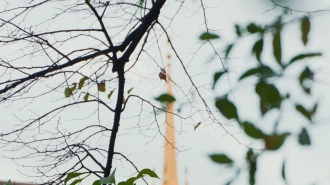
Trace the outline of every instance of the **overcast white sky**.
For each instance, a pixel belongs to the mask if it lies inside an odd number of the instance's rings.
[[[238,165],[245,165],[244,159],[246,148],[226,134],[219,126],[210,124],[203,124],[194,132],[193,125],[201,120],[201,117],[196,117],[194,122],[182,122],[177,129],[177,146],[184,151],[178,153],[178,168],[180,184],[183,184],[185,178],[184,169],[188,168],[189,185],[212,184],[223,184],[231,177],[234,172],[211,162],[207,154],[218,153],[225,153],[232,157]],[[330,128],[328,122],[323,120],[319,125],[313,127],[308,126],[312,141],[312,147],[302,147],[297,143],[295,136],[289,137],[282,148],[278,151],[264,153],[259,160],[256,180],[257,184],[277,185],[284,184],[281,174],[281,161],[285,158],[287,162],[287,176],[289,184],[305,185],[314,183],[319,184],[330,184],[330,149],[328,132]],[[268,23],[283,11],[280,8],[264,13],[267,10],[272,8],[272,3],[260,5],[266,0],[233,0],[229,1],[221,0],[209,0],[204,2],[208,6],[207,13],[209,27],[221,35],[221,39],[213,43],[220,49],[234,39],[234,23],[245,25],[252,21],[263,23]],[[300,42],[299,28],[298,24],[290,26],[284,31],[284,59],[288,59],[299,52],[320,51],[324,53],[322,59],[316,60],[311,68],[320,71],[318,79],[325,80],[330,68],[328,63],[329,59],[330,39],[330,12],[312,14],[312,30],[308,47],[304,48]],[[164,140],[160,135],[153,139],[141,135],[129,129],[132,125],[126,126],[131,120],[124,119],[116,145],[116,150],[125,153],[140,168],[153,168],[161,177],[163,172],[163,148]],[[187,66],[193,54],[200,45],[198,37],[204,30],[202,16],[197,0],[186,1],[173,23],[169,32],[175,47]],[[204,97],[213,108],[214,97],[221,95],[223,88],[228,88],[228,82],[224,80],[214,92],[210,90],[214,72],[222,68],[219,59],[206,64],[212,52],[206,45],[196,56],[187,69],[194,78],[196,84],[206,86],[202,91]],[[165,91],[166,85],[161,82],[155,82],[158,72],[157,66],[142,60],[135,71],[129,74],[126,89],[134,87],[133,93],[151,99]],[[269,132],[273,125],[272,120],[258,120],[258,104],[250,104],[250,100],[258,100],[249,89],[239,89],[233,92],[233,100],[242,106],[240,110],[245,119],[258,121],[258,126]],[[254,65],[250,50],[255,38],[249,38],[241,42],[232,55],[233,59],[230,64],[232,71],[229,81],[235,81],[242,72],[249,65]],[[8,180],[27,181],[28,179],[17,171],[18,167],[9,160],[0,158],[0,180]],[[319,120],[327,118],[326,108],[330,101],[327,95],[330,91],[329,83],[316,85],[316,94],[313,98],[322,101],[322,112],[318,115]],[[17,111],[19,105],[8,107],[0,105],[2,119],[0,123],[5,129],[10,129],[13,121],[17,122],[12,113],[21,114]],[[303,118],[291,116],[289,111],[285,117],[287,125],[280,125],[280,130],[289,130],[298,133],[302,125],[308,125]],[[177,59],[172,59],[173,79],[186,90],[190,86]],[[296,9],[311,10],[330,8],[329,2],[322,0],[310,2],[306,0],[293,5]],[[114,165],[117,169],[118,181],[123,180],[130,176],[134,171],[128,164],[121,161],[115,161]],[[181,3],[176,1],[167,3],[161,18],[166,22],[164,15],[172,17]],[[262,148],[262,143],[248,138],[242,133],[237,133],[237,138],[245,144],[250,143],[253,148]],[[88,109],[70,110],[63,114],[69,122],[77,113],[86,114]],[[33,106],[28,107],[41,114],[45,107],[43,99],[34,101]],[[243,173],[235,184],[248,184],[248,173]],[[123,119],[134,115],[136,107],[130,106],[124,114]],[[229,130],[233,133],[241,132],[233,123]],[[135,79],[140,72],[148,79],[140,81]],[[285,80],[286,88],[293,89],[298,87]],[[269,48],[264,52],[264,57],[273,57]],[[292,13],[292,17],[287,15],[288,19],[305,14],[301,13]],[[20,115],[28,117],[29,109]],[[179,88],[175,87],[174,94],[180,94]],[[140,118],[147,122],[151,119],[145,116]],[[161,185],[161,180],[155,180],[156,185]],[[50,10],[44,9],[41,14],[45,14]],[[164,40],[164,52],[168,50]],[[55,101],[59,97],[53,97],[50,101]],[[182,120],[176,119],[177,124]],[[43,18],[39,14],[38,19]],[[83,124],[89,124],[88,120]],[[164,59],[167,54],[163,53]],[[23,172],[29,169],[22,169]],[[305,98],[302,94],[300,98]]]

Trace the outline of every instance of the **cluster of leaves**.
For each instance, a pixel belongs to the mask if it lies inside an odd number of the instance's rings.
[[[78,84],[78,89],[77,88],[77,84],[76,82],[72,83],[71,88],[70,86],[65,88],[64,93],[65,97],[68,98],[73,95],[74,91],[76,90],[81,90],[83,87],[85,83],[85,81],[89,79],[89,78],[85,76],[81,78]],[[103,82],[97,83],[97,88],[99,92],[106,92],[106,85],[105,81],[101,81]],[[83,96],[84,101],[88,101],[90,94],[91,93],[85,93],[84,98]],[[114,88],[113,90],[111,90],[107,96],[108,99],[110,99],[112,95],[115,90]],[[127,94],[130,94],[133,89],[133,87],[127,91]],[[125,99],[124,98],[123,104],[125,103]]]
[[[257,159],[259,156],[259,154],[253,152],[253,150],[248,150],[248,151],[246,154],[246,161],[249,168],[250,179],[249,180],[250,184],[255,184],[255,175],[257,168]],[[213,162],[214,162],[221,165],[225,165],[230,167],[234,167],[234,162],[231,158],[224,154],[211,154],[209,156]],[[237,179],[236,176],[237,176],[243,171],[239,168],[237,168],[236,171],[235,176],[229,180],[226,184],[227,185],[231,184],[233,182]]]
[[[75,82],[73,83],[72,83],[71,87],[69,87],[65,88],[64,93],[65,97],[68,98],[73,95],[73,93],[77,88],[77,83]],[[82,89],[84,85],[86,80],[88,80],[88,77],[85,76],[81,78],[78,84],[78,90],[81,90]],[[84,101],[88,101],[89,95],[89,93],[86,93],[84,97]],[[99,88],[99,91],[104,92],[105,90],[105,83],[104,85],[104,91],[100,91],[103,89],[100,90]],[[100,86],[98,83],[98,87]],[[102,89],[102,84],[101,87]]]
[[[119,182],[118,184],[116,183],[115,174],[116,170],[115,168],[109,177],[102,178],[93,182],[93,185],[110,184],[108,185],[134,185],[137,180],[147,176],[154,178],[159,178],[155,172],[149,169],[144,169],[139,172],[135,177],[132,177],[128,179],[125,181]],[[82,182],[86,177],[82,177],[86,173],[74,172],[70,172],[72,173],[68,173],[64,181],[64,184],[67,185],[75,185]],[[68,182],[71,181],[71,183]]]
[[[284,94],[280,91],[275,84],[276,79],[283,77],[284,72],[291,66],[306,58],[321,56],[321,52],[316,52],[302,53],[293,57],[288,61],[282,60],[282,29],[286,24],[282,22],[282,15],[274,22],[265,26],[261,26],[254,23],[249,24],[244,28],[238,25],[235,25],[237,40],[226,47],[225,53],[225,57],[228,58],[237,41],[245,36],[254,35],[258,35],[258,38],[252,47],[252,53],[258,62],[258,66],[247,70],[238,78],[238,84],[243,83],[244,79],[253,77],[258,79],[254,89],[259,99],[259,107],[262,118],[271,110],[278,110],[282,109],[281,105],[287,100],[293,101],[291,93]],[[229,92],[215,100],[215,105],[222,115],[228,119],[233,119],[237,121],[246,135],[254,139],[263,140],[265,151],[278,150],[283,144],[288,136],[293,134],[288,131],[279,133],[276,128],[280,118],[275,122],[273,133],[265,133],[252,122],[240,118],[236,105],[230,100],[228,96],[231,92]],[[274,61],[282,69],[276,71],[264,62],[263,51],[265,43],[265,36],[270,34],[272,35],[272,44]],[[306,65],[297,78],[302,89],[307,95],[311,95],[311,83],[305,83],[313,80],[313,71]],[[255,184],[255,180],[257,157],[263,153],[254,153],[253,150],[248,150],[246,156],[249,165],[250,181],[250,185]],[[301,26],[300,28],[302,44],[306,46],[308,42],[308,37],[310,29],[310,21],[308,17],[304,17],[299,20]],[[312,109],[305,108],[300,102],[296,102],[295,109],[303,116],[311,122],[317,110],[317,103],[315,103]],[[233,166],[233,160],[224,154],[213,154],[209,156],[214,162]],[[302,145],[311,145],[311,141],[307,129],[303,127],[297,137],[298,142]],[[228,69],[222,69],[214,74],[213,90],[223,75],[228,73]],[[199,38],[202,40],[208,40],[214,38],[220,38],[213,35],[211,37],[204,34]],[[285,172],[284,168],[285,162],[283,162],[283,177],[285,180]],[[233,178],[226,184],[231,184],[235,178]],[[240,168],[235,176],[240,174]]]

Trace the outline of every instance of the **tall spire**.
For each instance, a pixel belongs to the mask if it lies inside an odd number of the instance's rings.
[[[166,122],[165,139],[166,137],[165,144],[164,174],[163,177],[163,185],[178,185],[177,170],[176,158],[175,137],[175,131],[173,115],[173,106],[173,102],[169,103],[167,103]],[[169,52],[167,56],[168,60],[168,65],[167,70],[166,72],[168,76],[167,85],[167,92],[169,95],[173,95],[172,90],[172,83],[170,75],[171,75],[171,67],[170,63],[171,55]]]

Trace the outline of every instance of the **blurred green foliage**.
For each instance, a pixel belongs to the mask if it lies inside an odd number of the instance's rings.
[[[283,42],[282,34],[284,31],[284,27],[298,21],[300,25],[300,30],[297,30],[301,37],[301,44],[304,46],[308,45],[309,35],[311,28],[310,18],[305,16],[288,23],[282,21],[285,14],[278,17],[275,21],[265,25],[260,25],[256,23],[251,23],[246,26],[235,25],[235,30],[237,37],[234,41],[227,45],[224,54],[225,58],[229,57],[233,49],[240,39],[253,35],[257,36],[251,49],[252,54],[258,62],[258,67],[249,68],[244,72],[240,76],[237,83],[242,84],[246,78],[252,78],[257,79],[254,88],[255,94],[258,98],[259,109],[262,120],[271,110],[279,112],[283,110],[282,104],[285,102],[294,102],[296,113],[305,118],[312,124],[313,118],[317,111],[318,102],[314,102],[314,106],[311,108],[304,107],[304,101],[300,98],[294,97],[294,92],[285,92],[279,88],[280,84],[275,82],[282,78],[286,71],[290,70],[289,66],[294,65],[305,65],[300,72],[296,79],[301,88],[296,90],[304,92],[307,96],[311,96],[311,83],[305,83],[313,80],[314,73],[304,61],[309,58],[322,56],[321,52],[302,52],[296,56],[292,56],[290,60],[286,61],[282,58]],[[244,133],[249,137],[254,139],[263,141],[265,149],[256,151],[251,148],[247,147],[246,160],[247,161],[249,177],[249,185],[255,185],[256,179],[258,158],[266,151],[280,150],[288,137],[296,137],[297,143],[303,146],[308,146],[312,144],[307,127],[302,127],[299,135],[292,131],[278,132],[277,127],[280,118],[274,121],[274,127],[271,133],[267,133],[257,126],[257,124],[249,120],[243,120],[240,115],[236,103],[230,100],[229,95],[233,92],[229,89],[228,92],[215,99],[215,105],[219,111],[225,118],[236,121]],[[228,185],[235,182],[236,177],[244,171],[244,167],[236,169],[235,161],[231,157],[224,153],[218,153],[208,156],[216,163],[222,165],[230,165],[236,172],[234,176],[226,184]],[[222,69],[214,74],[213,85],[214,90],[218,83],[223,76],[234,69]],[[265,56],[264,49],[268,44],[271,45],[273,56]],[[282,166],[282,178],[286,182],[285,159]],[[273,42],[265,42],[266,37],[271,37]],[[273,64],[269,65],[269,58],[273,58]],[[279,4],[285,0],[277,0]],[[264,63],[266,59],[268,63]],[[211,36],[216,38],[216,35]],[[274,69],[274,66],[279,66]]]

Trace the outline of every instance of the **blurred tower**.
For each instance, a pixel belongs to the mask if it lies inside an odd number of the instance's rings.
[[[164,168],[163,183],[163,185],[178,185],[177,168],[176,157],[175,136],[175,130],[173,114],[171,114],[173,111],[173,102],[169,103],[168,102],[166,108],[167,106],[166,119],[165,142]],[[172,95],[173,97],[172,88],[172,83],[170,75],[171,75],[171,64],[170,66],[171,55],[169,52],[167,56],[168,60],[168,64],[166,73],[167,75],[167,94]]]

